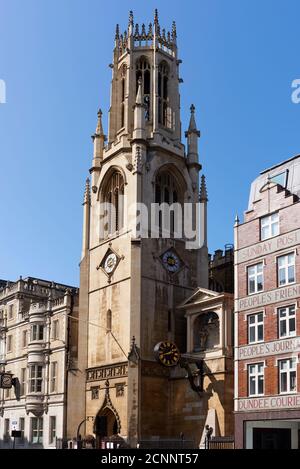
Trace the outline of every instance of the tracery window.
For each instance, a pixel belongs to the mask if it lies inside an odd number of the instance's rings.
[[[161,124],[166,127],[171,128],[171,123],[169,105],[169,82],[168,84],[169,78],[169,70],[168,66],[166,62],[162,62],[159,66],[158,77],[158,120],[159,124]]]
[[[145,109],[145,118],[147,122],[150,118],[150,113],[151,91],[151,82],[150,65],[148,61],[145,57],[141,57],[136,63],[136,92],[137,94],[139,81],[141,78],[142,84],[142,91],[144,99]]]
[[[174,207],[174,210],[170,210],[170,230],[172,235],[176,230],[177,234],[182,233],[182,225],[183,215],[182,210],[183,206],[182,201],[181,192],[179,188],[178,183],[174,176],[170,171],[166,170],[161,170],[158,174],[156,178],[155,185],[155,203],[160,204],[167,204]],[[163,214],[161,210],[159,212],[159,218],[158,222],[160,231],[163,227],[168,228],[163,221]]]
[[[104,229],[107,234],[112,234],[119,230],[123,227],[124,221],[124,180],[122,174],[117,170],[113,172],[113,173],[106,184],[104,190],[104,198],[106,217],[107,223]]]

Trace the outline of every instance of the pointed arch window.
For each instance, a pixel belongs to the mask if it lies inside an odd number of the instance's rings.
[[[155,203],[160,204],[167,204],[175,208],[177,204],[178,211],[174,210],[170,210],[170,228],[171,234],[175,232],[179,233],[181,232],[183,216],[183,196],[182,192],[179,187],[178,183],[172,172],[165,169],[160,171],[156,177],[155,186]],[[159,229],[162,230],[163,224],[163,217],[161,209],[159,212],[159,217],[158,221],[159,225]]]
[[[148,61],[145,57],[141,57],[136,63],[136,95],[138,90],[138,84],[140,77],[142,81],[142,90],[144,99],[145,109],[145,117],[146,121],[150,121],[150,114],[151,92],[151,82],[150,65]]]
[[[112,329],[112,314],[111,310],[109,310],[107,311],[106,324],[106,328],[107,332],[110,332]]]
[[[122,174],[117,170],[113,172],[113,173],[106,184],[104,188],[103,195],[105,206],[106,217],[107,223],[106,222],[105,232],[109,235],[114,233],[118,231],[123,228],[124,222],[124,180]]]
[[[125,125],[125,98],[126,80],[126,76],[127,68],[125,64],[122,68],[121,73],[121,78],[120,101],[121,104],[119,105],[121,106],[120,111],[120,128],[123,128]]]
[[[158,75],[158,120],[159,124],[163,125],[164,127],[171,128],[171,124],[169,104],[169,68],[166,62],[162,62],[159,66]]]

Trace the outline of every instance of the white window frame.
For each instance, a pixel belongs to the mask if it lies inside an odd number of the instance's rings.
[[[247,266],[247,279],[248,295],[251,295],[263,292],[264,290],[264,265],[263,261],[253,265]],[[261,276],[262,278],[262,288],[260,291],[258,288],[258,283],[257,279]],[[254,280],[255,284],[255,288],[254,291],[250,291],[250,284],[251,280]],[[255,269],[255,272],[252,274],[249,273],[250,269]],[[258,271],[258,267],[261,266],[263,271],[259,272]]]
[[[275,237],[279,235],[279,212],[274,213],[260,218],[260,237],[261,241],[262,241]],[[267,235],[263,236],[264,229],[266,229],[268,233]],[[272,232],[274,228],[275,227],[276,227],[274,235]]]
[[[32,393],[42,393],[43,391],[43,366],[41,365],[31,365],[29,371],[29,392]]]
[[[290,306],[281,307],[277,309],[278,315],[278,337],[281,339],[291,337],[295,337],[296,335],[297,324],[296,321],[296,305],[288,305]],[[295,326],[295,330],[291,332],[290,329],[290,320],[294,318]],[[286,335],[281,335],[281,324],[285,322]],[[285,317],[281,317],[281,313],[284,313],[282,312],[286,312],[286,316]],[[291,310],[293,311],[291,315]]]
[[[42,324],[33,324],[31,327],[31,341],[35,341],[33,342],[39,341],[43,341],[44,339],[44,325]],[[39,337],[43,336],[42,337],[42,338]],[[42,330],[42,335],[41,333]]]
[[[278,287],[282,287],[287,285],[294,284],[296,281],[296,267],[295,269],[296,261],[296,255],[295,251],[279,256],[277,256],[277,271]],[[294,277],[293,281],[288,281],[288,271],[289,267],[293,267],[294,269]],[[280,281],[280,270],[284,270],[285,281],[286,282],[281,284]],[[280,259],[284,259],[282,258],[286,258],[286,262],[285,262],[283,267],[280,267],[279,264]],[[293,256],[293,263],[289,263],[288,258],[289,256]]]
[[[259,343],[264,341],[264,312],[257,312],[259,313],[249,314],[247,317],[248,337],[248,343],[250,344]],[[262,339],[258,339],[258,329],[261,325],[263,330],[262,337]],[[251,329],[254,329],[254,331],[255,338],[252,342],[250,339],[251,334],[250,333]],[[255,317],[255,319],[254,323],[250,323],[251,318]],[[258,319],[261,314],[263,320],[259,321]]]
[[[291,358],[278,360],[279,380],[279,394],[288,394],[297,393],[297,359],[294,357]],[[287,387],[286,391],[282,391],[282,384],[281,379],[283,374],[287,374]],[[291,377],[291,373],[295,373],[295,388],[293,391],[291,388],[291,384],[292,380]],[[283,363],[288,363],[288,365],[287,370],[282,370],[281,368]]]
[[[31,417],[30,424],[30,440],[31,444],[42,444],[43,442],[43,417]],[[36,424],[36,429],[32,427],[35,422]],[[36,432],[36,436],[34,436],[34,432]],[[38,441],[34,441],[35,438]]]
[[[260,362],[258,363],[254,363],[248,364],[247,368],[248,376],[248,396],[250,397],[263,396],[264,394],[264,388],[265,384],[264,373],[265,366],[264,362]],[[258,393],[259,377],[263,376],[262,384],[263,382],[263,389],[262,393]],[[255,381],[255,393],[251,393],[250,391],[251,387],[250,382],[251,384],[251,378],[254,377]],[[251,371],[251,367],[254,367],[254,371],[252,373]],[[262,367],[262,372],[259,372],[259,367]]]
[[[50,369],[50,393],[55,393],[57,390],[57,376],[58,364],[55,360],[54,362],[51,362]]]

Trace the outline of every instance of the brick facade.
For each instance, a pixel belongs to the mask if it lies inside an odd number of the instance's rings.
[[[294,176],[299,169],[300,157],[297,157],[269,171],[255,181],[256,195],[251,194],[249,210],[245,213],[244,222],[240,224],[237,219],[235,226],[235,382],[235,393],[236,447],[241,448],[263,447],[269,445],[273,448],[290,444],[293,448],[298,447],[296,434],[300,427],[300,421],[289,425],[289,419],[298,419],[300,408],[300,311],[300,209],[299,200],[295,186],[289,187],[289,173]],[[296,390],[293,375],[288,376],[288,389],[285,393],[280,386],[279,359],[296,359]],[[294,306],[296,315],[295,324],[282,338],[279,328],[279,308]],[[294,253],[294,264],[290,269],[291,281],[284,285],[280,285],[278,270],[278,257]],[[263,391],[251,392],[249,388],[249,365],[263,363]],[[263,335],[258,340],[249,337],[249,316],[263,312]],[[252,293],[249,289],[249,267],[262,263],[263,286],[257,283],[259,291]],[[262,240],[262,218],[278,213],[278,223],[274,228],[274,233]],[[285,187],[277,183],[275,179],[276,174],[285,174]],[[285,433],[285,443],[281,431],[291,432],[291,437]],[[270,432],[265,438],[266,432],[269,427]]]

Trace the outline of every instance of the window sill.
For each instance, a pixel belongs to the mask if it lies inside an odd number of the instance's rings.
[[[297,284],[296,283],[296,281],[292,281],[294,282],[287,283],[283,285],[278,285],[278,288],[283,288],[289,286]]]
[[[261,291],[251,292],[252,293],[248,292],[247,296],[251,296],[256,295],[262,293],[264,293],[264,290],[259,290]]]
[[[279,395],[281,396],[293,394],[297,394],[297,390],[293,391],[280,392]]]

